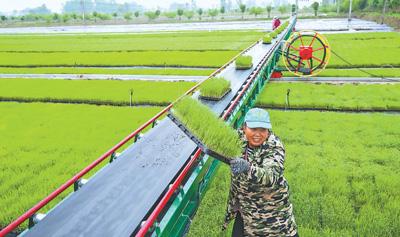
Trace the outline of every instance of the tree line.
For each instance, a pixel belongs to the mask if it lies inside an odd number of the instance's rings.
[[[38,8],[40,13],[31,12],[20,16],[12,16],[0,15],[1,22],[34,22],[38,21],[50,23],[57,22],[61,22],[65,23],[70,22],[91,21],[95,22],[100,21],[121,20],[130,21],[141,16],[145,17],[150,21],[163,17],[172,20],[174,19],[179,21],[183,19],[188,20],[196,19],[201,21],[205,17],[209,17],[212,21],[219,15],[223,20],[226,15],[241,14],[242,19],[247,15],[257,17],[265,13],[269,19],[272,11],[278,12],[282,15],[294,10],[295,5],[283,5],[276,7],[269,5],[263,7],[259,6],[248,7],[246,4],[239,4],[239,8],[232,11],[227,12],[224,7],[207,9],[198,8],[193,10],[180,8],[174,11],[162,11],[159,9],[151,11],[135,10],[137,11],[116,11],[112,13],[107,13],[95,11],[82,13],[78,11],[76,12],[52,13],[43,5]],[[357,0],[353,0],[352,8],[354,12],[359,11],[381,12],[386,1],[386,12],[400,12],[400,0]],[[320,11],[326,13],[330,12],[345,13],[349,8],[350,0],[337,0],[337,4],[328,4],[327,0],[323,0],[322,4],[315,2],[309,7],[302,9],[304,11],[308,10],[313,12],[316,17]]]

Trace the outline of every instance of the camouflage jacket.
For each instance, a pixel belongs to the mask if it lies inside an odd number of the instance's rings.
[[[244,153],[243,158],[247,158],[251,165],[248,173],[241,174],[237,176],[232,176],[227,211],[223,228],[226,228],[230,221],[235,218],[237,212],[241,213],[244,223],[244,230],[245,236],[266,236],[270,237],[293,236],[298,232],[293,213],[293,207],[289,200],[289,195],[288,184],[283,175],[284,169],[285,150],[279,138],[270,131],[270,134],[266,141],[259,147],[251,149],[241,129],[239,132],[244,143],[243,148]]]

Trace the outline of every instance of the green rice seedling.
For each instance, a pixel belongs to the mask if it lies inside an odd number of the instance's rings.
[[[70,66],[94,66],[98,67],[117,66],[161,66],[212,67],[220,67],[241,51],[239,50],[217,50],[213,51],[137,51],[121,52],[117,51],[105,52],[56,52],[52,53],[32,52],[14,53],[16,52],[0,52],[0,65],[9,67],[16,66],[28,67],[41,66],[53,67]]]
[[[213,77],[209,79],[208,79],[203,83],[201,84],[200,89],[200,93],[201,98],[205,99],[218,100],[222,98],[225,95],[231,90],[230,85],[230,81],[229,81],[222,77]]]
[[[167,105],[183,94],[196,84],[193,82],[178,82],[156,81],[141,81],[101,80],[63,80],[41,79],[0,79],[0,100],[8,100],[12,99],[17,101],[21,100],[28,101],[46,101],[78,103],[110,104],[119,105],[130,105],[130,90],[133,89],[133,104]]]
[[[290,22],[286,21],[285,22],[275,29],[274,32],[276,32],[276,35],[280,34],[283,30],[285,30],[289,23]]]
[[[343,58],[352,63],[352,65],[349,65],[335,55],[332,56],[327,67],[339,67],[343,68],[360,67],[379,67],[383,66],[398,67],[400,66],[400,46],[400,34],[397,32],[376,32],[374,33],[344,34],[329,34],[325,35],[329,43],[336,53]]]
[[[220,154],[229,158],[232,158],[240,156],[242,151],[242,143],[237,132],[226,123],[215,115],[209,108],[198,101],[188,96],[186,96],[175,104],[172,111],[173,115],[179,119],[190,131],[194,135],[204,144],[210,149]]]
[[[342,34],[329,34],[323,35],[328,39],[329,44],[336,54],[345,59],[346,61],[351,62],[351,66],[340,58],[333,54],[332,54],[328,64],[327,69],[332,68],[338,69],[351,68],[364,68],[366,71],[376,69],[393,69],[400,68],[400,46],[400,34],[397,32],[370,32],[368,33]],[[360,71],[362,77],[368,77],[368,75]],[[280,60],[280,66],[283,66],[283,62]],[[398,77],[400,75],[395,73],[394,77]],[[375,75],[379,76],[382,74],[377,74]],[[323,75],[324,71],[320,74]]]
[[[22,67],[0,67],[0,73],[9,74],[106,74],[129,75],[177,75],[200,76],[207,76],[214,72],[217,68],[204,69],[202,68],[197,69],[185,68],[128,68],[120,67],[122,68],[108,67],[99,68],[93,67],[72,67],[36,67],[32,68]]]
[[[0,180],[0,230],[69,179],[78,172],[88,165],[131,132],[159,112],[163,107],[121,107],[61,104],[26,103],[2,102],[0,106],[0,144],[0,161],[1,165]],[[72,188],[63,193],[56,200],[39,211],[44,213],[54,206],[72,190]],[[105,161],[84,177],[87,178],[91,176],[108,162]],[[27,227],[27,222],[18,228],[19,231]]]
[[[319,75],[318,73],[318,77],[376,77],[374,76],[381,77],[398,77],[399,74],[400,76],[400,68],[363,68],[363,71],[361,71],[357,68],[345,68],[341,69],[331,68],[325,68]],[[282,71],[284,77],[287,76],[291,76],[294,75],[287,71]],[[365,73],[364,71],[368,72],[369,74]]]
[[[242,55],[238,57],[235,62],[236,66],[236,69],[240,69],[238,70],[244,69],[248,69],[252,68],[253,65],[252,61],[252,57],[250,56],[246,56]]]
[[[0,35],[0,66],[25,66],[29,67],[40,66],[107,66],[185,66],[220,67],[241,51],[246,48],[261,37],[263,33],[255,31],[215,31],[211,32],[194,31],[190,32],[174,32],[139,34],[76,34],[54,35]]]
[[[349,110],[400,110],[400,84],[344,84],[340,85],[336,84],[321,84],[299,83],[270,83],[265,88],[263,92],[258,96],[256,104],[262,107],[285,108],[287,90],[290,89],[290,95],[289,100],[291,108],[305,108],[326,109]]]
[[[277,32],[275,31],[271,31],[273,32],[269,33],[272,38],[276,38],[277,36]]]
[[[272,38],[270,34],[266,34],[263,38],[263,43],[266,44],[270,44],[272,40]]]
[[[255,30],[247,31],[238,31],[223,30],[219,31],[180,31],[156,33],[145,33],[97,34],[98,33],[78,34],[42,34],[0,35],[0,51],[15,52],[21,53],[26,52],[46,52],[53,53],[62,51],[67,52],[101,52],[124,51],[128,52],[139,51],[165,51],[174,50],[191,51],[236,50],[240,51],[244,49],[261,37],[263,33]]]
[[[281,26],[277,27],[282,29],[280,30],[284,30],[286,28],[288,28],[286,27],[290,24],[288,23],[290,22],[286,21],[285,22],[281,24]]]
[[[251,31],[244,31],[240,32],[216,32],[208,33],[200,32],[149,34],[116,34],[108,35],[100,34],[56,35],[52,36],[34,35],[0,35],[0,65],[17,66],[74,66],[78,65],[87,66],[127,66],[131,65],[166,66],[178,65],[183,66],[193,66],[220,67],[239,52],[261,37],[264,33]],[[339,55],[353,64],[349,66],[334,54],[331,58],[327,68],[339,67],[343,68],[360,67],[380,67],[384,65],[397,68],[400,66],[400,47],[400,35],[396,32],[376,32],[372,33],[340,34],[325,35],[332,48]],[[58,73],[51,70],[47,73]],[[288,25],[287,21],[281,25]],[[76,45],[78,39],[80,43]],[[40,69],[31,69],[35,71]]]
[[[400,194],[400,180],[397,175],[400,168],[400,152],[398,148],[400,144],[400,116],[393,114],[364,114],[325,112],[327,113],[313,112],[270,111],[274,131],[282,140],[286,149],[285,169],[284,174],[288,181],[297,225],[299,226],[299,235],[312,237],[329,236],[399,236]],[[230,171],[227,166],[221,166],[215,174],[218,182],[212,182],[193,220],[188,236],[219,236],[221,223],[224,217],[229,189]],[[225,236],[231,236],[228,230]]]

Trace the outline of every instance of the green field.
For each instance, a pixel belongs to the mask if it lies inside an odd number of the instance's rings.
[[[23,68],[15,67],[0,67],[0,73],[7,74],[109,74],[132,75],[176,75],[199,76],[207,76],[214,72],[216,68],[215,69],[211,69],[171,68],[117,68],[109,67],[111,68],[79,67],[74,67],[39,67],[33,68],[21,67]]]
[[[258,31],[214,31],[210,32],[202,31],[194,31],[190,32],[176,32],[156,33],[96,34],[73,34],[51,35],[0,35],[0,52],[17,52],[21,53],[28,52],[117,52],[142,51],[210,51],[217,50],[240,51],[262,37],[263,33]]]
[[[387,32],[385,33],[367,33],[345,34],[327,34],[325,35],[330,45],[332,50],[342,57],[356,66],[369,67],[373,66],[388,65],[400,67],[400,58],[397,56],[400,55],[400,48],[398,47],[400,44],[400,33],[396,32]],[[347,65],[334,55],[332,55],[331,59],[327,67],[341,66],[346,67],[352,67]]]
[[[377,236],[400,236],[400,181],[398,177],[400,168],[400,138],[400,119],[399,115],[375,114],[346,114],[330,112],[292,112],[270,111],[274,131],[282,139],[286,149],[285,176],[289,182],[296,221],[299,227],[299,235],[308,237],[313,236]],[[222,163],[194,219],[190,229],[189,236],[197,237],[218,236],[224,216],[230,180],[229,168]]]
[[[10,100],[10,99],[30,101],[44,101],[65,102],[110,104],[119,105],[129,105],[130,99],[130,90],[133,89],[133,104],[142,104],[165,105],[173,101],[183,94],[195,84],[194,82],[165,82],[143,81],[96,80],[71,80],[39,79],[0,79],[0,100]]]
[[[0,53],[0,66],[35,66],[39,65],[52,67],[57,66],[178,66],[176,67],[183,66],[213,67],[211,68],[220,67],[240,52],[238,51],[139,51],[137,52],[81,52],[41,53]]]
[[[101,106],[80,105],[44,104],[35,103],[27,104],[2,102],[0,106],[0,164],[0,187],[0,228],[2,228],[46,196],[121,140],[162,109],[160,107],[128,108],[121,108]],[[46,206],[45,211],[55,204],[54,201],[50,206]],[[57,201],[66,196],[63,194]]]
[[[180,32],[156,34],[113,34],[105,35],[101,34],[61,35],[46,36],[34,35],[0,36],[0,66],[88,66],[132,66],[136,65],[151,66],[187,66],[220,67],[242,50],[261,38],[263,32],[249,31],[222,31],[220,32]]]
[[[316,76],[319,77],[383,77],[396,78],[400,77],[400,68],[362,68],[363,72],[357,69],[341,69],[325,68],[321,73]],[[283,72],[283,76],[286,77],[293,77],[293,74],[292,74],[288,72]],[[0,70],[1,72],[1,67]]]
[[[290,89],[290,93],[289,100],[291,108],[304,108],[327,109],[350,110],[395,110],[400,111],[400,84],[374,84],[370,85],[362,84],[344,84],[340,85],[330,84],[318,84],[295,82],[297,83],[287,83],[280,82],[276,83],[269,83],[258,97],[256,106],[278,108],[285,108],[287,90]]]
[[[0,73],[54,73],[99,74],[103,73],[114,74],[197,75],[209,75],[211,71],[189,71],[177,69],[162,70],[156,69],[118,69],[77,69],[72,67],[77,66],[162,66],[219,67],[225,63],[242,50],[250,45],[261,37],[263,33],[255,31],[222,31],[220,32],[181,32],[154,34],[108,34],[53,35],[49,36],[37,35],[6,35],[0,36]],[[387,32],[383,33],[325,34],[333,51],[352,63],[352,65],[348,65],[333,54],[327,68],[379,67],[383,66],[396,68],[372,69],[366,69],[374,74],[390,77],[399,77],[400,56],[400,34],[396,32]],[[322,71],[321,76],[369,76],[356,70]],[[26,68],[31,66],[38,66],[46,68]]]
[[[0,79],[0,150],[0,229],[21,214],[52,191],[159,111],[162,107],[120,107],[85,105],[52,104],[51,102],[104,104],[127,106],[130,100],[130,90],[133,90],[133,104],[138,105],[166,105],[178,98],[197,83],[191,82],[127,81],[107,80]],[[324,112],[293,112],[271,111],[274,130],[282,139],[287,149],[286,173],[291,189],[296,219],[302,236],[400,236],[400,175],[400,119],[399,115],[377,114],[355,114]],[[219,32],[174,32],[153,34],[4,35],[0,35],[0,73],[121,74],[188,75],[208,75],[261,37],[264,33],[253,31],[223,31]],[[341,85],[294,83],[269,83],[258,98],[257,105],[284,109],[286,90],[291,89],[289,105],[293,108],[304,108],[350,110],[400,110],[400,85],[379,85],[349,84]],[[326,34],[333,50],[353,64],[348,66],[333,55],[327,70],[323,71],[321,76],[369,76],[354,69],[342,69],[348,67],[372,67],[366,71],[388,77],[400,77],[400,33],[384,33]],[[201,204],[190,230],[189,236],[218,236],[223,219],[230,179],[228,166],[221,165],[209,190]],[[138,68],[132,69],[98,68],[94,66],[177,66],[182,68]],[[46,212],[67,194],[63,194],[41,212]],[[5,102],[11,100],[30,102],[50,102],[45,104]],[[197,70],[181,67],[208,67]]]

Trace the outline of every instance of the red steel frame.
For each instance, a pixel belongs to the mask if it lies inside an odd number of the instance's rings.
[[[32,216],[42,208],[72,185],[86,174],[128,142],[146,128],[157,120],[157,119],[170,110],[174,103],[181,99],[182,97],[191,93],[197,88],[206,80],[216,75],[232,63],[238,56],[247,51],[260,42],[260,39],[254,43],[231,59],[231,60],[215,71],[208,77],[187,91],[184,95],[180,97],[138,128],[109,150],[66,182],[26,212],[0,231],[0,237],[3,237],[11,232],[21,224]],[[194,162],[199,156],[201,154],[201,150],[197,148],[196,152],[178,177],[174,182],[165,195],[144,224],[136,236],[144,236],[168,201],[174,192],[179,186]],[[225,118],[227,116],[227,112]]]

